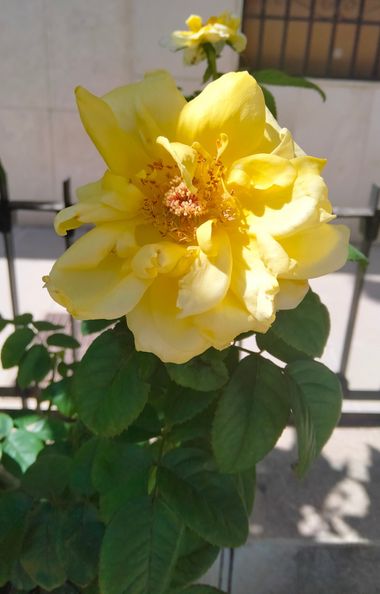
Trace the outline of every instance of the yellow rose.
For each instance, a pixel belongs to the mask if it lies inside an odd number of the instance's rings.
[[[246,72],[228,73],[206,87],[198,97],[187,104],[169,73],[159,71],[147,74],[143,81],[118,88],[99,99],[81,87],[77,89],[78,106],[84,126],[109,167],[101,180],[78,189],[78,203],[63,210],[56,216],[55,227],[59,235],[89,222],[95,226],[79,239],[58,259],[45,282],[51,296],[78,319],[116,318],[125,314],[138,350],[154,352],[163,361],[182,363],[211,347],[223,350],[240,333],[248,331],[265,332],[274,321],[276,310],[296,307],[308,290],[308,279],[336,270],[346,262],[349,232],[345,226],[328,224],[333,218],[325,184],[320,174],[325,161],[304,155],[287,129],[281,129],[265,107],[262,92],[255,80]]]
[[[171,35],[170,40],[168,44],[169,48],[175,51],[184,49],[184,62],[189,65],[196,64],[206,59],[206,55],[202,45],[206,43],[211,43],[215,48],[218,56],[226,43],[232,47],[235,51],[240,53],[245,49],[247,40],[244,34],[239,31],[240,23],[240,19],[225,11],[217,17],[211,16],[203,26],[202,19],[199,15],[191,15],[186,21],[189,31],[174,31]]]

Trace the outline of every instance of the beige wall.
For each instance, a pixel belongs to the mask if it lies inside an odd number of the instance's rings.
[[[181,54],[173,54],[159,45],[159,41],[172,30],[181,27],[190,10],[207,16],[227,8],[239,13],[241,9],[241,0],[140,0],[4,0],[0,1],[0,156],[8,172],[11,199],[59,199],[62,179],[71,175],[74,187],[101,176],[104,166],[82,129],[76,111],[73,96],[73,88],[80,83],[99,95],[114,87],[140,78],[145,71],[156,68],[168,68],[186,91],[196,87],[203,68],[184,68]],[[320,81],[328,96],[324,104],[316,93],[302,90],[276,88],[280,123],[293,131],[298,141],[307,152],[330,159],[325,174],[329,182],[333,203],[341,205],[366,204],[371,183],[380,179],[380,84],[330,81]],[[236,56],[227,49],[220,70],[227,70],[236,66]]]

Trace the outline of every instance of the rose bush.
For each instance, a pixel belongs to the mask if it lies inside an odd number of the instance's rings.
[[[101,180],[78,189],[78,203],[63,210],[56,216],[55,229],[61,235],[86,223],[95,225],[58,259],[45,281],[51,296],[78,319],[112,319],[126,315],[138,350],[153,352],[163,361],[181,363],[210,348],[225,349],[242,331],[266,332],[274,321],[277,310],[295,308],[307,293],[309,279],[339,269],[347,259],[349,233],[345,226],[329,224],[334,217],[321,174],[325,161],[307,155],[295,144],[289,131],[280,127],[265,107],[262,90],[247,72],[229,73],[208,85],[199,96],[187,103],[168,72],[158,71],[147,75],[143,81],[118,88],[99,99],[81,87],[77,89],[78,106],[84,126],[109,167]]]

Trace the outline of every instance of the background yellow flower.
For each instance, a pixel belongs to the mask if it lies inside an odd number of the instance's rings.
[[[184,62],[189,65],[198,63],[206,59],[206,54],[202,46],[206,43],[212,44],[215,48],[217,55],[219,55],[225,44],[230,45],[236,52],[240,53],[245,49],[247,41],[245,35],[239,31],[240,25],[240,19],[226,11],[217,16],[212,16],[203,25],[202,18],[198,15],[190,15],[186,22],[188,30],[183,31],[179,30],[172,33],[168,44],[169,48],[175,51],[184,49]]]
[[[138,349],[155,353],[164,361],[179,363],[186,361],[210,347],[224,349],[240,333],[248,331],[265,332],[273,322],[277,310],[296,307],[308,290],[308,279],[336,270],[346,262],[349,232],[345,226],[329,224],[334,218],[321,172],[325,161],[307,156],[295,144],[289,131],[281,128],[266,109],[261,89],[247,72],[229,73],[208,85],[199,96],[187,103],[168,72],[158,71],[147,75],[143,81],[116,89],[100,99],[82,88],[77,89],[77,100],[83,124],[107,164],[107,171],[100,180],[78,190],[78,203],[57,214],[56,231],[62,234],[87,222],[95,226],[77,241],[55,264],[46,282],[50,295],[78,319],[115,318],[126,315]]]

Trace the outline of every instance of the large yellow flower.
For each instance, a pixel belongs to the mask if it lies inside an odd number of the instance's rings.
[[[232,47],[235,51],[240,53],[245,49],[247,40],[245,35],[239,31],[240,25],[240,19],[226,11],[218,16],[212,16],[203,25],[202,18],[198,15],[191,15],[186,21],[189,30],[181,31],[174,31],[171,35],[168,45],[174,51],[184,49],[184,62],[189,65],[196,64],[206,59],[206,54],[202,46],[206,43],[211,43],[215,48],[218,56],[226,43]]]
[[[325,184],[320,174],[324,161],[304,154],[294,143],[288,130],[281,129],[265,107],[261,89],[247,72],[229,73],[208,85],[198,97],[187,104],[169,73],[158,71],[147,75],[143,81],[116,89],[99,99],[81,87],[77,91],[78,106],[84,126],[109,167],[101,180],[78,189],[78,203],[63,210],[56,217],[56,231],[61,235],[88,222],[95,226],[79,239],[58,259],[45,283],[51,296],[78,319],[116,318],[126,314],[138,350],[154,352],[164,361],[182,363],[212,346],[222,350],[240,333],[248,331],[265,332],[275,319],[276,310],[296,307],[308,290],[308,279],[336,270],[344,264],[347,255],[348,231],[346,227],[328,224],[333,218]]]

